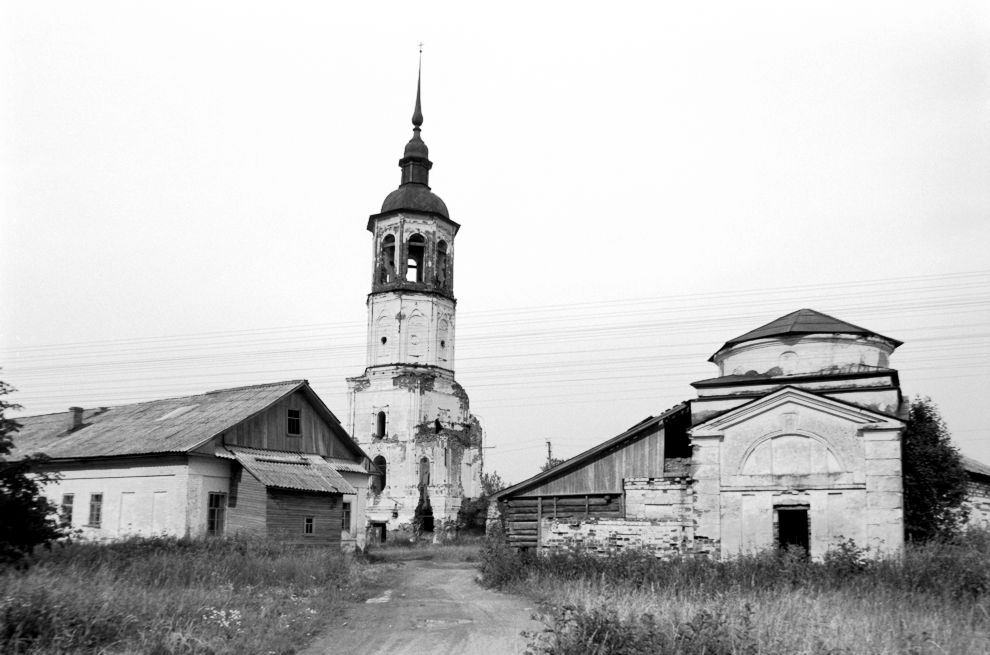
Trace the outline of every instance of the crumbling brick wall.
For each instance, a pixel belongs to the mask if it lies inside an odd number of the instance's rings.
[[[547,518],[542,520],[540,544],[542,552],[573,549],[604,554],[617,552],[629,548],[650,550],[659,557],[692,551],[694,546],[693,498],[688,478],[629,478],[624,481],[625,518],[595,518],[576,521]]]
[[[990,481],[971,479],[967,485],[967,494],[964,503],[965,507],[969,509],[969,520],[968,525],[972,527],[985,528],[990,528]]]

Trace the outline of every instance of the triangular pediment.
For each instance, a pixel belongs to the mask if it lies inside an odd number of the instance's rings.
[[[874,429],[897,429],[903,426],[903,422],[889,415],[794,387],[786,387],[711,418],[693,427],[690,432],[693,437],[720,434],[732,427],[785,407],[798,407],[824,414],[864,427],[870,427]]]

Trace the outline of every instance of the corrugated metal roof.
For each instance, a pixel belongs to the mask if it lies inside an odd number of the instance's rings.
[[[212,437],[262,411],[283,397],[306,384],[305,380],[285,381],[213,391],[197,395],[151,401],[134,404],[83,410],[83,427],[69,432],[70,412],[16,418],[22,426],[15,436],[13,457],[44,453],[53,458],[84,458],[142,454],[187,452],[199,446]]]
[[[368,472],[362,464],[363,463],[338,458],[328,457],[327,460],[337,471],[343,471],[368,474]]]
[[[357,492],[329,462],[319,455],[295,453],[280,451],[259,450],[236,447],[228,447],[242,466],[263,484],[267,487],[317,492],[353,494]]]
[[[884,336],[809,308],[804,308],[778,318],[771,322],[726,342],[719,351],[737,344],[758,339],[780,336],[810,334],[855,334],[867,336],[876,336],[887,340],[893,343],[895,347],[901,345],[900,341]],[[708,360],[713,361],[714,355]]]

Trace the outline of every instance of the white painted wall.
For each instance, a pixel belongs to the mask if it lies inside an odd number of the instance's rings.
[[[815,373],[833,367],[843,368],[858,365],[877,367],[889,367],[889,357],[894,348],[892,343],[882,338],[840,334],[816,334],[785,339],[773,338],[744,342],[719,353],[714,357],[721,375],[743,375],[752,371],[763,374],[777,367],[783,375]]]
[[[64,494],[74,494],[72,528],[80,530],[83,537],[93,539],[111,539],[129,536],[169,535],[173,536],[198,535],[205,532],[207,497],[209,491],[229,492],[229,463],[210,457],[190,457],[188,463],[184,457],[166,455],[90,464],[66,465],[60,469],[61,480],[45,486],[45,496],[60,507]],[[102,494],[102,516],[99,528],[88,524],[91,494]]]

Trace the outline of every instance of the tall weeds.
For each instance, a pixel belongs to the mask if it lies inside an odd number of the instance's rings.
[[[0,571],[0,652],[11,654],[113,652],[178,653],[290,652],[318,628],[352,584],[355,574],[347,556],[332,549],[299,549],[265,541],[241,539],[218,540],[141,539],[105,545],[84,543],[59,546],[38,556],[30,569]]]
[[[515,553],[496,540],[486,545],[482,558],[482,577],[488,585],[527,594],[543,602],[541,616],[548,629],[531,637],[531,652],[552,655],[575,653],[793,654],[888,653],[990,653],[990,535],[973,531],[960,541],[908,548],[902,558],[876,560],[850,542],[829,554],[822,562],[811,562],[794,552],[768,552],[721,562],[688,556],[663,561],[643,552],[626,552],[606,558],[571,552],[538,557]]]

